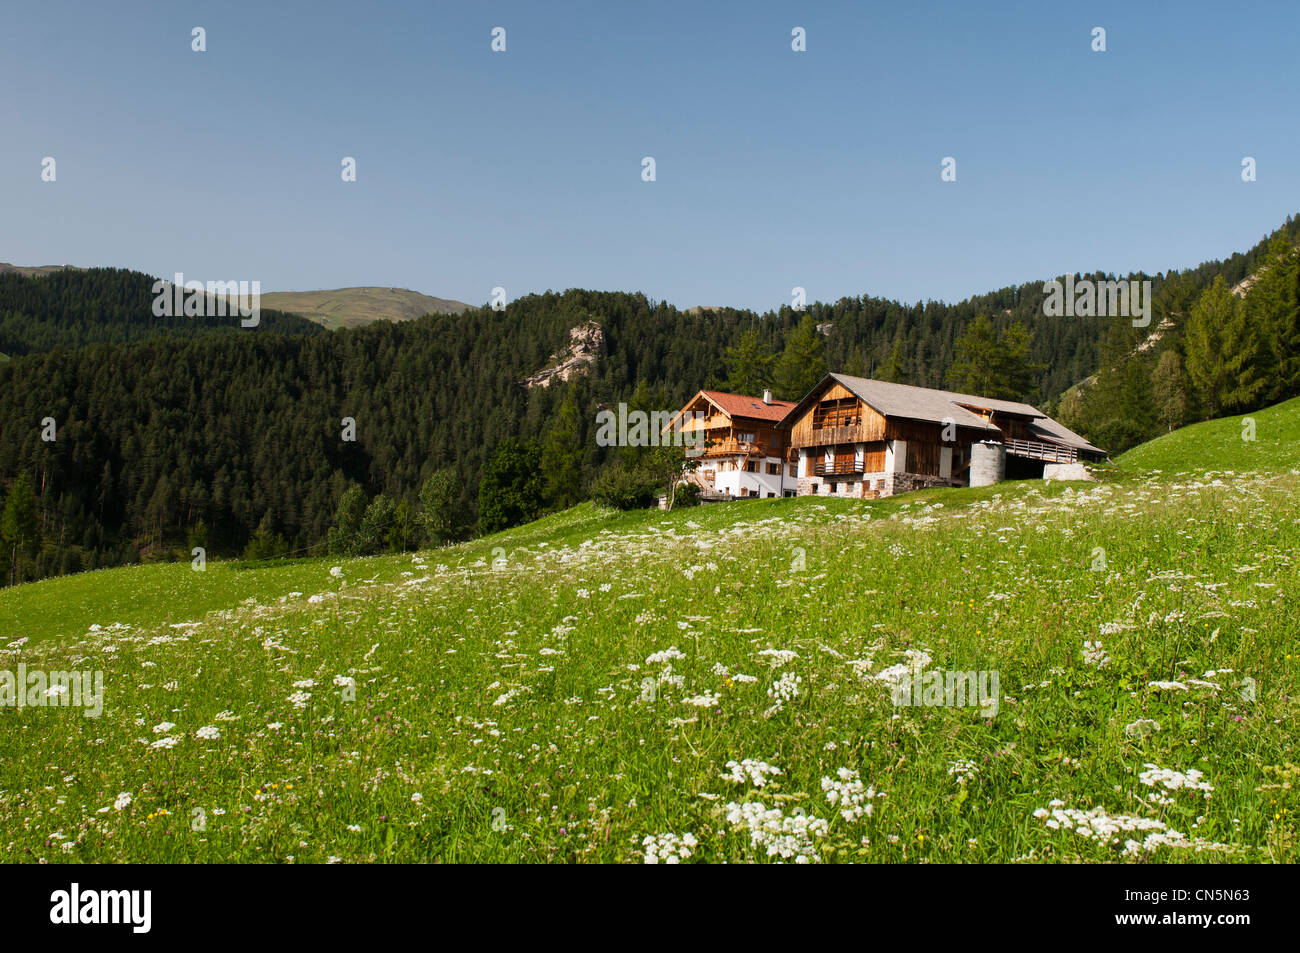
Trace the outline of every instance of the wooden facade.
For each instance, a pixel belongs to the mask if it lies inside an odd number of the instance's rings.
[[[1001,444],[1003,453],[1018,457],[1017,473],[1024,470],[1025,461],[1064,463],[1076,461],[1079,453],[1102,452],[1029,405],[846,376],[830,374],[791,411],[779,426],[789,432],[788,447],[799,458],[798,493],[866,497],[880,496],[928,486],[956,486],[969,484],[973,445],[981,443]]]

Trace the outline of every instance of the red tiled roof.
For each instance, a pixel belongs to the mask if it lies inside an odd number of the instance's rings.
[[[699,392],[720,408],[723,412],[732,417],[743,417],[774,422],[780,421],[795,406],[794,402],[773,399],[770,404],[765,404],[762,398],[716,391],[706,390]]]

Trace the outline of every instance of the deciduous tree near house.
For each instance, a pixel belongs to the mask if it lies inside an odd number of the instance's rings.
[[[539,468],[539,455],[533,445],[511,438],[499,443],[485,466],[479,488],[479,509],[480,531],[485,534],[493,533],[534,519],[541,513],[543,504],[542,483]]]
[[[1152,374],[1151,385],[1158,418],[1168,433],[1186,423],[1188,412],[1188,398],[1184,380],[1185,376],[1182,362],[1175,350],[1167,349],[1161,355]]]
[[[422,507],[422,517],[426,534],[430,542],[439,545],[458,539],[464,533],[464,524],[461,513],[459,480],[454,468],[446,467],[435,472],[426,479],[419,494]]]

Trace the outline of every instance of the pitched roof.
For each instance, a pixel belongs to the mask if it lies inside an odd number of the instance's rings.
[[[843,385],[881,414],[885,416],[940,423],[945,423],[950,420],[959,426],[981,430],[998,431],[995,426],[961,406],[961,402],[984,406],[980,399],[933,389],[836,374],[828,375]],[[968,398],[960,402],[955,398]],[[1037,414],[1030,408],[1031,414]]]
[[[773,399],[770,404],[763,403],[762,398],[717,391],[703,390],[699,393],[730,417],[743,417],[774,422],[779,422],[795,406],[794,402]]]
[[[1051,442],[1060,443],[1080,449],[1087,450],[1101,454],[1105,452],[1093,445],[1083,437],[1071,431],[1050,417],[1043,416],[1030,423],[1029,430],[1045,442]]]
[[[973,407],[992,411],[996,414],[1026,417],[1030,430],[1043,440],[1098,453],[1104,452],[1032,406],[1025,403],[977,396],[831,373],[786,416],[790,418],[802,413],[829,380],[837,381],[878,412],[885,416],[935,423],[952,422],[961,427],[1000,433],[999,428],[966,408]]]

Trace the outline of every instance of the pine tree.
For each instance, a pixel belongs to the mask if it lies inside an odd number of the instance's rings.
[[[1300,393],[1300,305],[1297,292],[1300,285],[1300,261],[1291,242],[1284,233],[1279,232],[1270,242],[1264,263],[1256,271],[1256,279],[1249,288],[1244,299],[1244,316],[1247,329],[1268,345],[1261,350],[1258,361],[1262,373],[1270,378],[1266,391],[1267,401],[1275,402]]]
[[[5,499],[3,511],[0,515],[0,541],[8,553],[11,583],[21,582],[26,578],[30,560],[37,550],[38,541],[35,493],[28,472],[22,471]]]
[[[1257,327],[1247,321],[1243,304],[1229,289],[1220,275],[1192,306],[1185,337],[1186,369],[1210,418],[1249,407],[1259,398],[1267,382],[1263,375],[1261,364],[1262,345]]]
[[[875,377],[879,380],[900,383],[908,382],[909,376],[903,349],[903,338],[895,336],[889,356],[876,373]]]
[[[581,500],[582,482],[582,456],[580,411],[572,390],[559,409],[542,445],[541,464],[544,486],[543,491],[546,505],[558,509],[566,509]]]
[[[726,349],[724,359],[728,374],[724,387],[728,391],[744,395],[758,396],[770,385],[773,356],[765,352],[760,343],[757,330],[751,328],[742,332],[736,344]]]
[[[773,375],[774,383],[780,398],[790,400],[799,400],[821,381],[828,370],[825,339],[817,329],[816,319],[810,314],[806,314],[797,326],[789,333],[784,351],[776,362]]]
[[[1043,369],[1031,362],[1029,356],[1031,340],[1028,330],[1020,323],[1012,323],[999,336],[988,315],[979,315],[954,342],[955,358],[948,375],[949,386],[959,392],[997,399],[1022,400],[1031,389],[1034,375]]]

